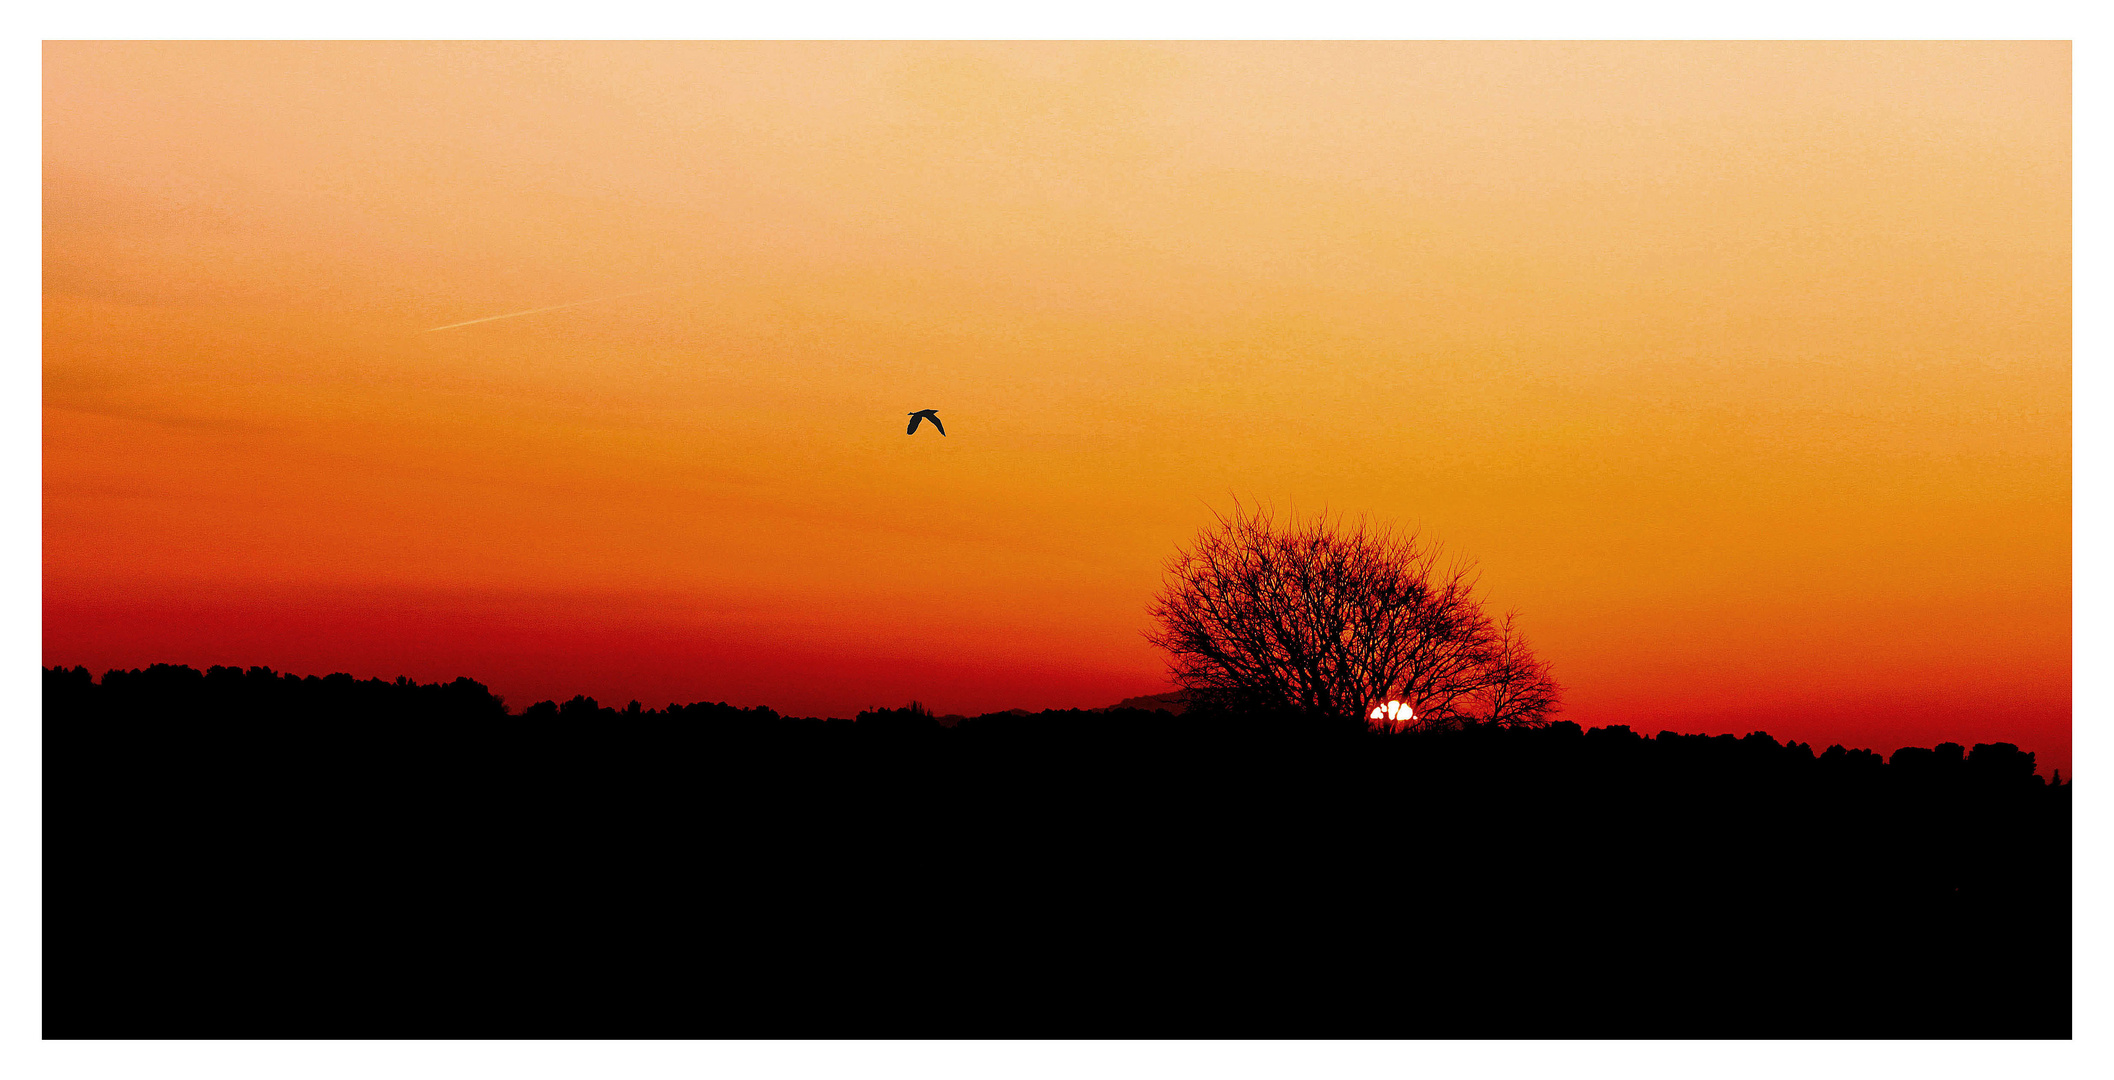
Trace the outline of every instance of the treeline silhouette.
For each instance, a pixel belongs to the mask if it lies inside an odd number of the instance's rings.
[[[45,670],[45,1033],[48,1037],[695,1036],[2069,1037],[2070,1029],[2070,788],[2036,776],[2033,756],[2007,743],[1872,751],[1573,725],[1394,734],[1314,734],[1269,715],[1117,709],[994,713],[945,724],[918,705],[826,720],[712,703],[612,709],[584,696],[512,712],[474,680],[432,684],[159,665],[134,671]]]

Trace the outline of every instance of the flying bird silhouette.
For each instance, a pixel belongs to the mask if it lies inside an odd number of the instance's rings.
[[[937,428],[942,436],[946,434],[935,409],[928,409],[907,414],[911,417],[906,434],[915,434],[921,421],[928,420]]]

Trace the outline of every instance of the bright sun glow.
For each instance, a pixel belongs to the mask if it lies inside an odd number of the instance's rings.
[[[1414,722],[1416,718],[1410,706],[1398,700],[1391,700],[1382,705],[1374,707],[1368,717],[1373,720],[1386,720],[1400,725]]]

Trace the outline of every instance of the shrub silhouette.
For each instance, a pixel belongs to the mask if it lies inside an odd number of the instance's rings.
[[[2070,1031],[2069,790],[2034,775],[2032,755],[2006,743],[1869,751],[1602,726],[1470,724],[1393,734],[1287,727],[1270,717],[1125,709],[991,713],[942,728],[919,704],[832,721],[710,702],[616,709],[582,696],[516,713],[472,679],[436,684],[161,666],[135,671],[45,670],[44,1011],[47,1037],[235,1036],[1066,1035],[1497,1037],[2067,1037]]]
[[[1203,707],[1253,714],[1274,714],[1325,727],[1364,727],[1368,709],[1388,699],[1404,700],[1427,727],[1471,723],[1536,725],[1559,707],[1560,689],[1518,632],[1512,614],[1493,619],[1484,610],[1469,563],[1441,566],[1438,545],[1361,520],[1346,524],[1323,517],[1278,524],[1268,511],[1236,504],[1230,517],[1222,517],[1168,562],[1166,583],[1148,611],[1158,625],[1146,638],[1169,654],[1172,678]]]
[[[931,733],[940,730],[940,722],[919,702],[913,701],[901,709],[876,708],[859,712],[855,719],[861,731],[901,734]]]

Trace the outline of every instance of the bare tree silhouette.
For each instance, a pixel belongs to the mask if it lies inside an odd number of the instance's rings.
[[[1146,639],[1168,652],[1174,679],[1200,703],[1237,711],[1282,713],[1325,725],[1363,724],[1375,703],[1396,699],[1411,705],[1420,726],[1452,726],[1467,722],[1533,726],[1559,707],[1561,689],[1518,632],[1512,613],[1493,620],[1477,597],[1473,564],[1457,560],[1441,566],[1439,545],[1360,518],[1349,524],[1323,516],[1279,524],[1268,510],[1246,508],[1236,501],[1231,517],[1222,516],[1168,562],[1167,579],[1148,611],[1158,624]]]

